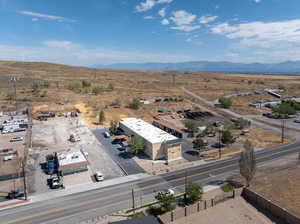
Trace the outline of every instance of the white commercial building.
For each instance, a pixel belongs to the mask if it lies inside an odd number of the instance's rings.
[[[87,169],[88,162],[85,156],[82,152],[81,150],[74,149],[70,149],[64,152],[57,153],[58,163],[59,166],[58,169],[63,174],[65,175],[68,174],[76,173],[89,170]]]
[[[119,123],[120,128],[124,131],[126,135],[131,136],[136,136],[142,138],[144,142],[145,148],[145,153],[153,160],[161,159],[165,159],[169,161],[176,160],[181,158],[181,140],[178,138],[150,124],[140,119],[132,118],[123,118]]]

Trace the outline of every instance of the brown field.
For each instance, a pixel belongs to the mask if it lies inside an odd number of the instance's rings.
[[[203,97],[209,100],[215,100],[219,97],[230,93],[250,91],[266,88],[272,88],[283,84],[287,89],[286,95],[300,95],[300,79],[296,76],[259,75],[227,74],[221,74],[201,72],[170,72],[148,71],[135,71],[92,69],[81,67],[77,67],[39,62],[22,62],[0,61],[0,106],[3,111],[10,110],[14,110],[15,106],[12,93],[13,93],[12,83],[8,82],[12,75],[21,78],[17,85],[17,90],[20,107],[29,104],[33,104],[35,111],[43,110],[60,111],[72,110],[76,107],[84,112],[83,116],[86,122],[90,125],[97,120],[98,113],[102,108],[105,112],[107,124],[112,120],[117,120],[126,116],[134,116],[142,118],[149,121],[155,113],[158,107],[170,107],[174,109],[187,109],[195,106],[191,101],[185,100],[184,103],[169,103],[145,105],[137,112],[128,108],[129,102],[135,97],[147,99],[152,99],[155,97],[168,97],[180,96],[187,97],[179,88],[183,86],[193,91]],[[246,114],[249,113],[254,114],[258,111],[249,108],[248,101],[260,99],[268,96],[261,95],[252,97],[242,97],[234,99],[233,110]],[[89,91],[83,89],[80,93],[67,89],[70,84],[80,84],[84,80],[91,81],[93,87],[102,87],[104,91],[97,95],[93,94]],[[33,83],[48,81],[51,85],[48,87],[40,87],[40,94],[33,93],[32,88]],[[121,108],[114,108],[109,105],[117,99],[121,104]],[[114,90],[105,90],[112,83]],[[173,73],[175,76],[175,85],[172,81]]]
[[[297,160],[297,154],[293,158],[285,159],[278,161],[276,166],[268,166],[260,171],[266,173],[261,176],[259,175],[254,181],[251,188],[252,188],[257,192],[261,194],[270,200],[297,215],[300,216],[300,190],[300,160]]]

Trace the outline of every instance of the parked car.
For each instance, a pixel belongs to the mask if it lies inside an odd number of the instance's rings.
[[[56,189],[62,187],[63,187],[63,185],[61,181],[58,177],[54,177],[50,179],[50,188],[52,189]]]
[[[212,144],[211,147],[216,148],[221,148],[225,147],[225,145],[221,143],[222,144],[216,143],[214,144]]]
[[[241,131],[241,135],[245,135],[249,133],[250,131],[246,129]]]
[[[24,193],[23,191],[15,190],[11,190],[6,197],[8,199],[16,199],[22,197],[24,197]]]
[[[109,131],[108,133],[107,131],[103,133],[104,137],[106,138],[110,138],[111,137]]]
[[[10,143],[11,142],[23,141],[23,137],[22,137],[16,136],[18,137],[14,137],[10,139]]]
[[[300,119],[295,119],[294,122],[296,123],[300,123]]]
[[[173,189],[167,189],[160,191],[160,193],[164,193],[165,194],[166,193],[171,195],[175,195],[175,193]]]
[[[118,147],[118,150],[122,152],[128,152],[128,149],[126,147],[122,146]]]
[[[78,136],[73,135],[75,134],[71,134],[69,139],[71,143],[72,142],[76,142],[81,141],[80,137]]]
[[[94,175],[97,182],[105,180],[104,179],[103,174],[99,172],[96,172],[95,175]]]

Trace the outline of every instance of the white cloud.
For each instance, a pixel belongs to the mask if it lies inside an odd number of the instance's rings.
[[[144,16],[144,19],[149,20],[151,20],[155,18],[152,16]]]
[[[255,3],[259,3],[263,1],[261,0],[254,0]]]
[[[212,27],[211,29],[212,33],[216,34],[223,35],[230,39],[239,39],[243,45],[265,47],[277,47],[278,45],[295,44],[300,45],[300,18],[295,20],[282,21],[274,22],[256,22],[244,23],[233,25],[227,23],[223,23]]]
[[[205,16],[200,17],[199,22],[200,24],[204,24],[209,23],[214,21],[219,17],[217,16],[203,15]]]
[[[161,4],[167,4],[172,2],[174,0],[147,0],[144,2],[142,2],[136,6],[136,11],[138,12],[142,12],[147,11],[151,9],[156,5]]]
[[[27,46],[0,45],[0,60],[11,60],[34,61],[45,61],[50,62],[67,64],[74,65],[83,65],[106,64],[114,63],[131,62],[135,62],[139,63],[152,61],[171,62],[186,61],[195,60],[197,59],[190,56],[162,53],[137,52],[133,51],[122,51],[100,48],[88,48],[80,44],[75,44],[75,47],[70,47],[67,51],[61,43],[61,47],[55,47],[53,43],[47,46],[46,41],[41,44],[43,45],[33,47]],[[64,43],[67,45],[73,43],[69,41],[71,43]]]
[[[199,29],[200,28],[202,27],[199,25],[183,25],[179,26],[171,27],[171,29],[184,31],[187,32],[188,32]]]
[[[240,55],[237,53],[228,53],[224,56],[229,57],[238,57]]]
[[[179,26],[184,25],[188,25],[192,23],[196,19],[196,15],[189,13],[184,10],[180,10],[178,11],[172,12],[173,16],[172,15],[171,19],[175,24]]]
[[[166,13],[166,8],[162,8],[162,9],[158,11],[158,13],[161,17],[165,17]]]
[[[179,30],[183,31],[188,32],[198,29],[202,26],[198,25],[193,25],[194,22],[196,18],[196,15],[189,13],[184,10],[180,10],[178,11],[172,12],[173,16],[170,19],[174,22],[176,26],[171,27],[171,29]]]
[[[59,22],[78,22],[78,21],[73,19],[69,19],[64,17],[51,15],[38,13],[29,11],[19,11],[20,14],[33,17],[38,18],[46,19],[51,20],[53,20]]]
[[[34,22],[39,21],[39,19],[37,18],[32,18],[31,20]]]
[[[165,18],[165,20],[164,18],[161,22],[161,24],[166,25],[167,25],[169,24],[169,20]]]
[[[45,47],[56,48],[69,49],[77,47],[80,47],[80,44],[75,43],[70,41],[63,41],[53,40],[50,40],[42,42],[42,45],[47,46]]]

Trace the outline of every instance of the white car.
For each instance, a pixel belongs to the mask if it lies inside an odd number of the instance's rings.
[[[105,180],[104,179],[103,174],[99,172],[96,172],[95,174],[95,178],[97,182]]]
[[[10,139],[10,143],[11,142],[23,141],[23,137],[18,137],[20,136],[16,137],[12,137],[14,138]]]
[[[167,189],[160,192],[161,193],[166,194],[166,193],[170,195],[175,195],[175,193],[173,189]]]
[[[107,132],[104,132],[104,137],[106,138],[110,138],[111,137],[109,133],[110,132],[105,131]]]

